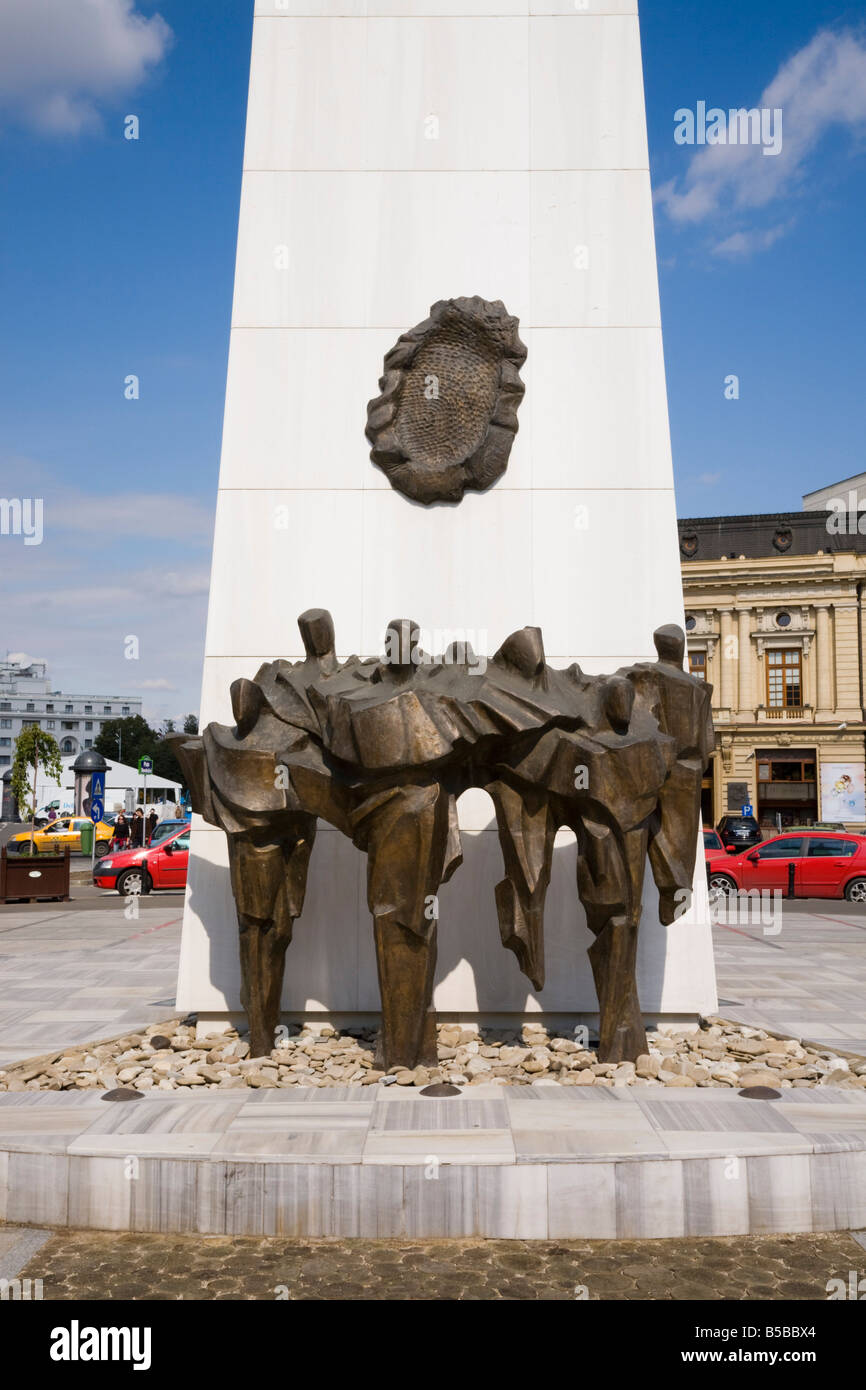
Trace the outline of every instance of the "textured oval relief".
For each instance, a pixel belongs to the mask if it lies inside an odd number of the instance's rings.
[[[386,473],[393,487],[408,497],[424,503],[460,501],[466,488],[484,490],[504,473],[518,424],[517,411],[525,389],[518,372],[528,353],[518,334],[518,319],[509,315],[501,301],[490,302],[476,296],[436,302],[431,308],[430,317],[401,336],[385,358],[379,396],[368,404],[366,434],[372,446],[370,459]]]

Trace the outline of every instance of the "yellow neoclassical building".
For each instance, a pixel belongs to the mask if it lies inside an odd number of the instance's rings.
[[[780,827],[829,821],[866,832],[864,796],[866,608],[863,603],[866,580],[866,521],[862,512],[844,514],[832,509],[831,488],[803,499],[809,510],[797,513],[686,519],[678,522],[690,670],[712,682],[716,748],[703,785],[704,824],[716,826],[721,816],[751,807],[766,833]]]

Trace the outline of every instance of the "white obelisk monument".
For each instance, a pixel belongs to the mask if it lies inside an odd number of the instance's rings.
[[[426,633],[467,632],[477,652],[492,654],[511,630],[540,625],[549,663],[605,673],[634,660],[654,660],[653,628],[683,617],[636,0],[256,0],[233,315],[200,720],[232,723],[228,686],[269,659],[302,657],[296,615],[313,606],[332,611],[339,654],[379,655],[389,618],[411,616]],[[519,429],[505,474],[486,492],[467,492],[459,505],[419,505],[404,498],[370,460],[364,420],[388,349],[439,300],[473,295],[503,301],[528,349]],[[490,800],[470,792],[460,802],[465,862],[441,892],[436,1007],[446,1016],[494,1018],[543,1012],[576,1021],[598,1012],[586,950],[591,940],[575,893],[575,840],[561,832],[546,914],[547,984],[537,996],[500,940],[493,892],[503,868]],[[379,1002],[363,857],[342,834],[323,824],[315,844],[305,908],[287,955],[284,1006],[288,1014],[373,1015]],[[177,1003],[210,1024],[239,1012],[239,963],[224,834],[195,820]],[[648,875],[639,953],[639,992],[646,1016],[690,1017],[717,1007],[701,852],[694,908],[670,928],[659,926],[656,889]]]

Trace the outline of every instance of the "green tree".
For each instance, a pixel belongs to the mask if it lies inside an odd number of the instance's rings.
[[[19,807],[19,813],[30,817],[31,823],[29,853],[34,854],[35,815],[37,807],[37,778],[40,765],[48,779],[60,781],[63,771],[59,748],[55,738],[37,723],[23,728],[16,741],[12,768],[11,791]]]
[[[107,721],[94,741],[93,747],[110,762],[114,760],[133,767],[137,766],[139,758],[146,755],[153,756],[160,736],[141,715],[137,715]]]
[[[199,721],[196,715],[190,713],[183,719],[183,733],[196,736],[199,732]]]

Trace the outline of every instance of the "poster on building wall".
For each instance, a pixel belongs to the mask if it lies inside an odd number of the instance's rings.
[[[828,821],[856,822],[866,820],[866,782],[863,765],[855,763],[821,763],[821,820]]]

